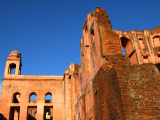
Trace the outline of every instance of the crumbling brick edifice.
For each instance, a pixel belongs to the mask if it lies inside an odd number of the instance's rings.
[[[159,67],[160,59],[160,26],[151,30],[137,31],[123,31],[112,30],[112,26],[108,15],[104,9],[97,7],[96,10],[88,14],[83,27],[82,34],[82,38],[80,42],[81,48],[81,66],[76,64],[71,63],[68,69],[65,70],[64,76],[43,76],[21,75],[21,54],[17,51],[13,51],[6,60],[6,65],[0,101],[0,119],[7,119],[11,120],[15,119],[23,120],[30,119],[45,120],[47,116],[54,120],[127,120],[132,119],[139,120],[143,119],[148,120],[160,120],[160,80],[159,73],[160,65]],[[47,102],[45,100],[45,95],[48,94],[52,95],[52,100]],[[29,98],[33,94],[37,94],[37,100],[32,102]],[[16,68],[15,74],[10,74],[11,68]],[[123,55],[122,46],[125,48],[127,55]],[[33,115],[37,111],[37,116]],[[45,113],[51,113],[49,115]]]

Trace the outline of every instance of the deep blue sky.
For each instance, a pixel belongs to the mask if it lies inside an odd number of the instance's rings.
[[[80,59],[80,40],[82,37],[82,28],[86,17],[89,12],[93,12],[97,6],[104,8],[107,12],[111,21],[113,29],[124,31],[137,30],[148,30],[156,27],[160,25],[160,0],[25,0],[0,0],[0,78],[1,80],[3,78],[6,61],[6,59],[9,55],[11,51],[18,50],[22,55],[22,75],[64,75],[64,71],[69,67],[70,63],[74,63],[81,64]],[[2,86],[2,81],[0,80],[0,90]]]

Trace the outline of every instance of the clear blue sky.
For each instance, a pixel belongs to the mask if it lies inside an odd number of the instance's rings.
[[[160,0],[25,0],[0,0],[0,78],[3,78],[6,61],[6,59],[9,55],[11,51],[18,50],[22,55],[22,75],[64,75],[64,71],[69,67],[70,63],[74,63],[81,64],[80,57],[80,40],[82,37],[82,28],[86,17],[89,12],[93,12],[97,6],[104,8],[107,12],[111,21],[113,29],[124,31],[137,30],[148,30],[156,27],[160,25]],[[0,91],[2,86],[2,82],[0,79]]]

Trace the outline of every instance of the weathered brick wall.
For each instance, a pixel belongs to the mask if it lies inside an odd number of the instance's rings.
[[[104,57],[106,54],[107,53],[121,52],[122,54],[122,48],[119,38],[118,34],[114,33],[112,30],[111,22],[110,21],[108,15],[104,9],[100,8],[99,9],[98,6],[94,12],[95,17],[96,21],[98,24],[101,40],[101,42],[102,48],[101,48],[103,53],[102,53]]]
[[[1,106],[0,111],[7,119],[9,118],[10,110],[10,106],[15,106],[15,104],[18,106],[20,106],[20,119],[26,119],[27,117],[27,110],[29,105],[30,107],[29,103],[30,93],[35,92],[37,96],[37,103],[30,103],[31,104],[35,106],[37,106],[37,117],[40,117],[36,119],[42,119],[43,113],[44,105],[49,104],[47,103],[45,103],[45,95],[47,92],[51,92],[52,94],[52,103],[49,103],[52,106],[54,106],[54,111],[53,118],[57,119],[58,120],[63,119],[64,112],[63,108],[64,104],[64,84],[62,80],[29,80],[13,79],[15,80],[4,78],[3,81],[2,92],[1,97],[2,101],[1,99],[2,108]],[[12,103],[13,95],[15,92],[19,92],[21,95],[20,102],[18,103]]]
[[[112,59],[112,61],[108,61],[108,63],[100,68],[95,77],[92,81],[93,81],[93,89],[95,93],[94,96],[95,105],[94,106],[95,112],[95,116],[96,120],[100,120],[121,119],[160,119],[159,117],[160,113],[160,103],[159,99],[160,85],[159,71],[157,69],[153,64],[133,65],[129,65],[126,57],[118,55],[119,56],[113,56],[111,55],[106,57],[110,60]],[[122,58],[118,60],[118,58]]]
[[[84,49],[85,45],[84,45],[86,38],[83,37],[81,41],[81,52],[82,56],[81,60],[82,64],[82,93],[84,96],[84,100],[82,104],[84,104],[85,111],[83,111],[86,119],[106,120],[109,119],[128,119],[126,118],[135,119],[152,119],[157,117],[158,112],[153,115],[149,115],[152,113],[146,111],[156,109],[153,107],[160,104],[152,99],[154,93],[156,93],[153,86],[148,84],[148,80],[152,82],[156,81],[156,84],[159,84],[159,74],[156,67],[152,64],[136,65],[130,65],[133,64],[142,64],[146,62],[146,55],[148,58],[149,62],[157,63],[155,54],[159,54],[153,51],[159,51],[158,48],[153,48],[153,39],[154,34],[160,34],[159,27],[149,31],[148,30],[140,31],[139,30],[133,31],[120,31],[112,30],[112,26],[110,21],[108,15],[104,9],[97,7],[93,13],[88,14],[83,27],[83,32],[87,25],[87,32],[88,36],[87,41],[89,43],[88,47],[90,48],[90,63],[86,63],[85,59]],[[130,45],[127,48],[129,54],[126,56],[123,55],[122,48],[122,41],[126,41],[127,40],[131,43],[125,42],[123,43]],[[89,77],[85,77],[86,75],[86,64],[91,64],[91,72]],[[150,106],[145,111],[142,105],[141,108],[137,108],[141,105],[135,107],[136,102],[145,106]],[[142,99],[143,93],[147,94],[149,96],[146,101],[146,99]],[[153,104],[148,104],[150,100],[154,101]],[[138,82],[143,84],[139,88]],[[94,106],[94,113],[91,112],[93,108],[91,107]],[[146,91],[150,89],[154,92]],[[90,15],[93,16],[90,21]],[[159,85],[155,88],[158,90]],[[119,39],[123,37],[125,39]],[[157,71],[152,73],[151,71]],[[137,97],[139,95],[141,99]],[[135,94],[135,90],[137,90]]]
[[[160,26],[159,26],[155,28],[150,30],[146,30],[140,31],[141,30],[129,31],[121,31],[113,30],[114,32],[118,34],[120,39],[121,39],[121,43],[122,43],[126,40],[124,38],[128,39],[131,43],[131,46],[136,55],[136,59],[138,63],[138,64],[142,64],[145,63],[143,57],[144,56],[148,56],[148,61],[149,63],[153,63],[155,64],[159,63],[157,55],[160,53],[160,46],[158,42],[157,44],[156,41],[154,39],[155,36],[160,36]],[[128,52],[128,51],[125,47],[126,51],[127,54]],[[134,61],[131,61],[130,59],[131,64],[133,62],[134,64]],[[126,55],[129,56],[129,54]],[[155,45],[156,44],[156,47]]]

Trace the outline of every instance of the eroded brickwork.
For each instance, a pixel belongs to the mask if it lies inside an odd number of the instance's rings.
[[[80,42],[81,49],[81,66],[77,64],[71,63],[68,69],[65,70],[64,76],[41,76],[21,75],[21,54],[17,51],[12,51],[8,58],[7,58],[0,102],[0,120],[14,120],[12,119],[25,120],[30,119],[45,120],[49,118],[52,120],[142,120],[140,119],[149,120],[160,120],[160,72],[159,74],[160,66],[160,26],[150,30],[122,31],[112,30],[112,26],[108,15],[104,9],[97,7],[93,13],[89,13],[86,18],[83,27],[82,34],[82,38]],[[29,99],[32,94],[37,94],[37,100],[33,101]],[[52,100],[45,100],[46,93],[52,95]],[[13,68],[16,68],[15,74],[9,74]],[[124,47],[126,51],[126,55],[123,55],[122,47]]]
[[[160,32],[159,27],[151,30],[137,31],[123,31],[112,30],[111,24],[107,14],[104,9],[97,7],[93,13],[88,14],[83,27],[83,33],[81,41],[81,50],[82,84],[82,93],[85,102],[83,104],[85,108],[83,112],[86,120],[93,120],[128,119],[159,119],[159,95],[160,89],[159,82],[159,71],[154,64],[159,64],[159,48],[160,44],[159,36]],[[127,56],[123,55],[122,48],[123,46],[126,50]],[[88,64],[90,64],[90,69],[87,68]],[[87,72],[89,69],[90,71],[88,76]],[[89,52],[86,51],[86,46],[87,48]],[[86,33],[88,37],[86,39]]]

